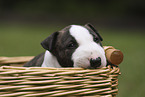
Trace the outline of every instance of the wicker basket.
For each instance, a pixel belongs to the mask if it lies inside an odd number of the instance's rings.
[[[0,68],[0,96],[3,97],[47,97],[52,96],[57,97],[61,96],[62,97],[76,97],[74,96],[82,97],[83,96],[88,97],[86,96],[93,97],[115,97],[118,91],[117,87],[118,85],[118,80],[117,78],[120,73],[120,69],[117,67],[112,67],[110,66],[98,69],[92,69],[72,68],[59,68],[37,67],[19,67],[18,68],[19,63],[20,65],[28,61],[34,57],[17,57],[11,58],[5,57],[1,57],[0,60],[1,67]],[[12,65],[16,65],[17,67],[16,67]]]

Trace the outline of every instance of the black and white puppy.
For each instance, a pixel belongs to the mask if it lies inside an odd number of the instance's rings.
[[[44,49],[46,49],[46,52],[41,54],[37,56],[29,62],[24,65],[24,66],[31,67],[29,66],[53,67],[58,68],[67,67],[71,67],[78,68],[76,67],[87,68],[98,68],[105,67],[107,63],[106,60],[105,53],[101,43],[102,39],[103,40],[101,36],[100,35],[91,24],[86,24],[85,26],[75,25],[71,25],[66,27],[60,31],[56,32],[55,32],[45,39],[41,44]]]

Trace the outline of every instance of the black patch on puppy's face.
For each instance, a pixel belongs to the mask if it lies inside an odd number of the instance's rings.
[[[59,63],[62,67],[73,67],[74,62],[72,60],[72,55],[74,52],[78,47],[79,46],[77,42],[74,37],[71,36],[69,30],[71,27],[72,26],[68,26],[66,27],[60,31],[56,32],[52,34],[43,41],[42,42],[41,44],[43,48],[51,52],[57,59]],[[86,24],[84,27],[88,29],[91,35],[93,35],[94,41],[102,46],[101,41],[103,40],[101,36],[99,34],[91,24]]]
[[[43,47],[45,49],[51,52],[57,59],[59,63],[62,67],[73,67],[73,62],[71,58],[72,58],[72,55],[75,50],[78,46],[77,42],[76,41],[70,34],[69,30],[71,26],[68,26],[66,27],[60,31],[58,32],[56,32],[51,35],[44,40],[41,44]]]
[[[74,51],[75,51],[78,46],[78,44],[74,38],[74,37],[71,36],[69,30],[71,26],[69,26],[59,32],[59,34],[57,38],[57,40],[55,46],[55,52],[52,53],[56,56],[56,57],[59,63],[62,67],[73,67],[73,62],[71,58],[72,58],[72,55]]]
[[[93,40],[98,44],[100,44],[101,47],[102,45],[101,41],[103,41],[103,39],[96,29],[95,30],[94,26],[89,23],[85,25],[85,28],[87,28],[92,36],[93,36]]]

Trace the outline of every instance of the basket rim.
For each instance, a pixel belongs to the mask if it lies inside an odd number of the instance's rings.
[[[38,69],[49,70],[98,70],[107,69],[111,69],[109,70],[118,68],[120,67],[116,67],[114,66],[108,65],[108,66],[100,68],[92,69],[79,68],[69,67],[62,68],[48,67],[25,67],[11,66],[0,66],[0,69],[12,69],[25,70],[38,70],[36,69],[40,70]],[[112,67],[113,67],[113,68],[112,69]]]

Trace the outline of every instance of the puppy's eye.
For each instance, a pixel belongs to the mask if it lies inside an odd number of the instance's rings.
[[[73,42],[72,41],[69,45],[68,43],[68,48],[73,48],[77,45]]]
[[[96,43],[97,41],[98,43],[99,39],[95,37],[94,40]]]

